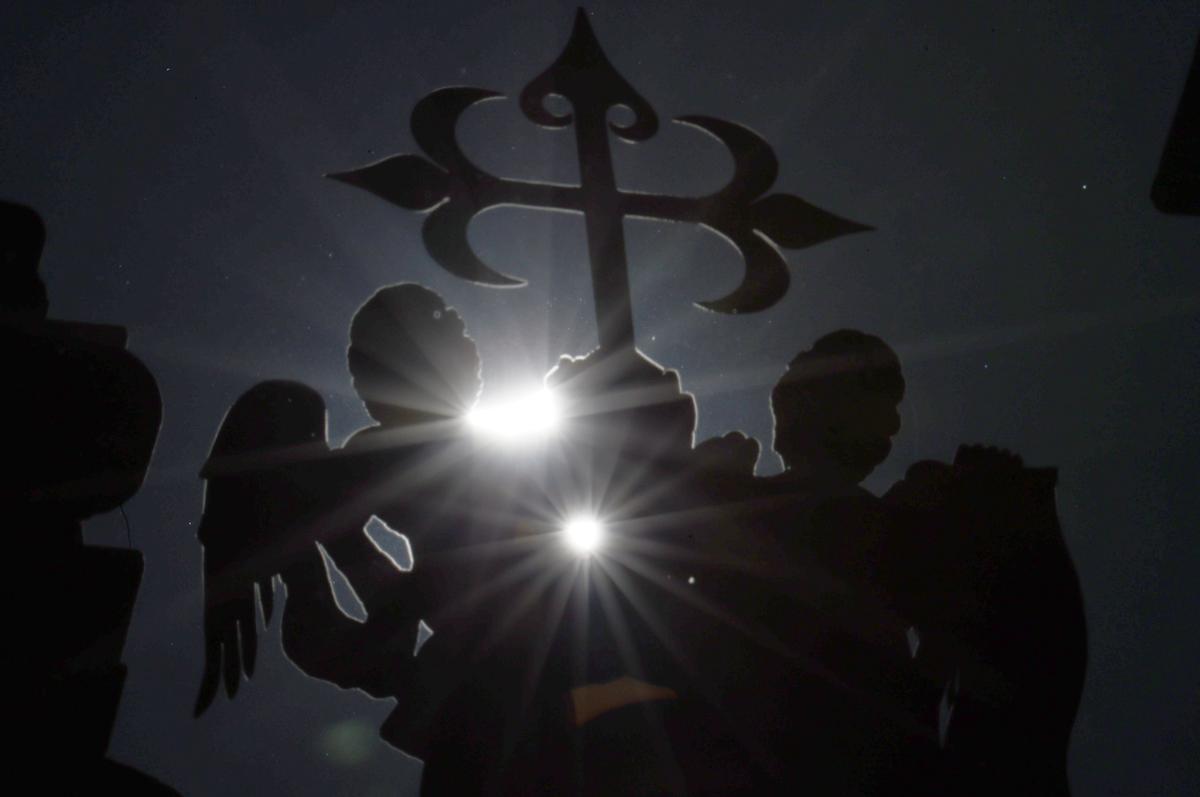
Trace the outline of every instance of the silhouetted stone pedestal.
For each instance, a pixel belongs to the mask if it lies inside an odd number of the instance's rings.
[[[44,234],[40,219],[30,209],[0,202],[0,244],[4,250],[0,280],[0,358],[9,374],[0,402],[9,430],[6,453],[10,468],[0,489],[8,567],[2,593],[10,631],[0,662],[10,700],[8,749],[28,793],[55,794],[99,790],[122,794],[174,794],[172,790],[149,777],[105,758],[127,672],[121,658],[143,569],[142,555],[136,550],[83,545],[80,523],[87,517],[119,507],[140,488],[156,441],[162,407],[154,378],[140,361],[124,350],[126,333],[121,327],[46,321],[46,294],[36,272]]]
[[[1152,201],[1160,212],[1175,214],[1200,215],[1200,43],[1198,41],[1187,81],[1170,130],[1151,192]]]

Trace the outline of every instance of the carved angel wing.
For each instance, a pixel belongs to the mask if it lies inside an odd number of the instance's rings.
[[[243,673],[249,679],[255,668],[258,601],[266,624],[270,621],[273,607],[272,580],[293,556],[308,553],[314,541],[310,524],[320,492],[312,482],[313,464],[327,453],[325,403],[315,391],[297,382],[271,381],[258,384],[239,398],[227,413],[200,476],[206,480],[205,502],[198,535],[204,550],[204,602],[205,666],[194,712],[199,717],[213,701],[223,676],[229,698],[235,697]]]

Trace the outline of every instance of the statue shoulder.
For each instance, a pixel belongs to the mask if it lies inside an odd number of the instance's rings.
[[[695,447],[694,452],[695,462],[702,468],[719,470],[730,475],[749,477],[753,477],[760,451],[760,446],[757,440],[735,430],[721,437],[704,440]]]

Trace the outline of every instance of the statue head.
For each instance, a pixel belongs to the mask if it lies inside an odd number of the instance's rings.
[[[881,338],[854,330],[840,330],[821,337],[810,349],[798,353],[772,392],[771,401],[775,423],[774,448],[783,459],[787,470],[798,475],[859,483],[890,453],[891,439],[901,428],[897,408],[906,389],[898,356]]]
[[[420,285],[406,283],[381,288],[357,312],[352,323],[348,358],[354,386],[373,419],[385,426],[396,426],[459,417],[472,406],[481,388],[480,361],[474,342],[466,333],[464,322],[453,308],[449,308],[438,294]]]
[[[45,227],[39,215],[32,209],[22,205],[0,201],[0,316],[23,321],[36,321],[44,319],[47,313],[47,297],[45,288],[37,273],[45,238]]]

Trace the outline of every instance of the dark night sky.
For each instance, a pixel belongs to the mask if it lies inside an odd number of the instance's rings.
[[[701,313],[690,302],[720,295],[740,279],[738,256],[704,231],[642,222],[627,223],[640,347],[680,373],[700,404],[700,438],[739,428],[769,442],[768,390],[789,358],[823,332],[850,325],[884,336],[904,358],[909,388],[894,454],[869,484],[883,489],[917,458],[949,458],[960,441],[996,443],[1060,470],[1059,512],[1083,582],[1091,640],[1089,674],[1069,760],[1076,794],[1200,794],[1199,514],[1200,218],[1157,214],[1148,193],[1200,27],[1195,0],[1152,3],[822,3],[594,2],[593,26],[612,60],[665,119],[694,112],[747,123],[774,145],[782,166],[776,187],[878,229],[789,255],[795,280],[787,297],[768,312],[738,318]],[[345,368],[348,320],[377,286],[410,279],[431,285],[461,310],[481,348],[489,388],[538,377],[560,352],[583,353],[594,344],[581,219],[532,211],[496,210],[475,222],[472,240],[488,262],[531,280],[524,291],[492,291],[459,281],[434,266],[420,246],[418,217],[320,176],[414,148],[407,122],[413,104],[435,87],[463,83],[515,94],[559,53],[571,26],[573,4],[445,2],[30,4],[7,8],[0,29],[0,195],[38,207],[50,230],[43,265],[54,318],[126,324],[132,348],[159,378],[165,418],[147,485],[126,507],[147,569],[125,657],[131,670],[110,752],[191,794],[413,794],[419,767],[375,738],[389,706],[304,677],[282,658],[277,631],[268,632],[255,681],[195,722],[190,715],[202,664],[198,470],[227,406],[257,380],[280,376],[309,382],[328,398],[335,441],[366,422]],[[472,109],[460,131],[467,150],[487,170],[524,178],[574,180],[573,136],[534,129],[508,101]],[[650,143],[616,150],[622,186],[691,195],[717,188],[732,170],[717,142],[670,124]],[[89,525],[90,542],[125,544],[119,515]],[[768,453],[759,470],[779,468]]]

